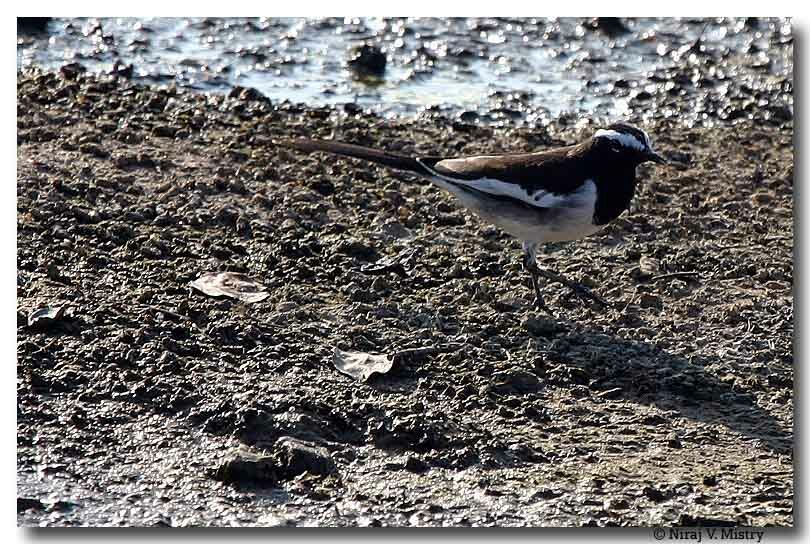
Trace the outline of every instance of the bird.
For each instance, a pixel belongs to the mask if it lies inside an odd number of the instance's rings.
[[[638,183],[636,168],[647,161],[667,165],[668,160],[653,149],[649,135],[642,129],[620,121],[598,129],[588,138],[576,144],[531,152],[457,157],[440,155],[432,156],[413,156],[338,141],[302,138],[278,140],[275,144],[303,152],[324,152],[362,160],[415,174],[454,196],[460,205],[520,241],[524,252],[522,263],[530,278],[536,308],[551,313],[543,298],[538,279],[564,284],[579,296],[609,307],[605,300],[582,285],[551,271],[540,268],[537,262],[537,252],[544,244],[577,240],[598,232],[629,208]]]

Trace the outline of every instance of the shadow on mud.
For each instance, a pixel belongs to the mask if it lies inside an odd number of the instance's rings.
[[[717,444],[710,427],[719,423],[746,438],[758,440],[764,450],[790,455],[793,433],[757,402],[757,396],[747,384],[745,372],[738,367],[731,369],[724,361],[699,357],[686,358],[649,343],[628,340],[599,331],[572,328],[572,333],[554,336],[540,366],[535,369],[536,381],[527,380],[524,372],[521,384],[497,384],[502,370],[484,378],[489,385],[472,387],[468,373],[433,356],[399,363],[389,375],[377,376],[364,385],[347,382],[336,387],[365,397],[366,401],[340,406],[310,391],[272,407],[261,402],[232,414],[224,426],[246,444],[270,448],[280,436],[290,436],[337,451],[348,445],[372,445],[383,451],[420,454],[429,466],[457,469],[473,466],[514,466],[523,462],[551,462],[558,452],[540,452],[519,444],[510,448],[503,433],[493,433],[489,423],[483,425],[466,409],[470,402],[477,407],[476,413],[502,414],[505,408],[543,424],[555,425],[545,411],[551,388],[570,389],[575,397],[624,401],[657,407],[663,414],[640,414],[624,423],[675,431],[677,418],[684,417],[707,425],[705,435],[685,436],[690,440]],[[471,357],[481,376],[491,371],[490,364]],[[421,398],[425,387],[424,403],[403,406],[402,399],[415,396]],[[514,425],[516,440],[520,441],[521,422],[505,420],[503,426]],[[790,376],[780,386],[793,387]]]
[[[723,425],[747,438],[759,439],[763,446],[776,453],[789,454],[792,448],[792,431],[783,427],[779,420],[758,404],[756,393],[747,383],[748,371],[718,359],[695,356],[688,358],[673,354],[651,343],[631,341],[601,332],[588,330],[566,336],[562,342],[554,342],[549,358],[562,363],[547,373],[547,383],[562,386],[573,384],[586,385],[591,392],[600,396],[650,405],[702,423]],[[779,385],[792,389],[792,377],[779,376]],[[666,418],[655,418],[650,424],[667,424]]]

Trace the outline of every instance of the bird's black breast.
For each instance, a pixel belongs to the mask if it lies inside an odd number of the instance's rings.
[[[596,175],[594,181],[597,187],[597,197],[593,217],[594,225],[604,225],[616,219],[629,207],[635,192],[636,182],[635,167],[617,170],[610,174],[603,171],[601,175]]]

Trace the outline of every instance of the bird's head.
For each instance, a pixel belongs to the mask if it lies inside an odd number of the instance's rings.
[[[667,159],[653,150],[651,144],[650,139],[646,132],[641,129],[627,124],[617,123],[597,131],[592,138],[593,147],[601,151],[611,160],[623,160],[635,165],[650,161],[662,164],[668,164]]]

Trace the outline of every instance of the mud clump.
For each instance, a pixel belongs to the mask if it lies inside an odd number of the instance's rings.
[[[269,455],[263,455],[246,452],[240,452],[222,463],[213,474],[214,478],[224,482],[274,486],[280,482],[290,480],[304,473],[315,475],[326,476],[334,474],[337,469],[327,450],[321,447],[288,437],[282,437],[277,442],[273,453]]]
[[[551,244],[539,258],[541,265],[588,285],[610,303],[604,310],[586,305],[560,284],[542,286],[555,318],[534,311],[518,243],[457,207],[451,198],[418,179],[343,158],[297,154],[272,144],[280,138],[329,137],[340,126],[340,138],[404,153],[483,154],[544,148],[580,141],[596,128],[559,119],[540,129],[382,118],[366,113],[271,102],[243,93],[231,98],[142,85],[121,77],[28,72],[18,74],[17,214],[18,516],[19,525],[608,525],[666,525],[717,520],[750,526],[793,524],[793,122],[753,123],[744,118],[710,127],[690,127],[656,114],[643,125],[660,152],[685,159],[670,169],[639,168],[640,188],[630,210],[596,236],[569,244]],[[241,275],[262,286],[262,298],[211,297],[189,286],[204,273]],[[334,350],[390,355],[391,369],[359,381],[335,369]]]

